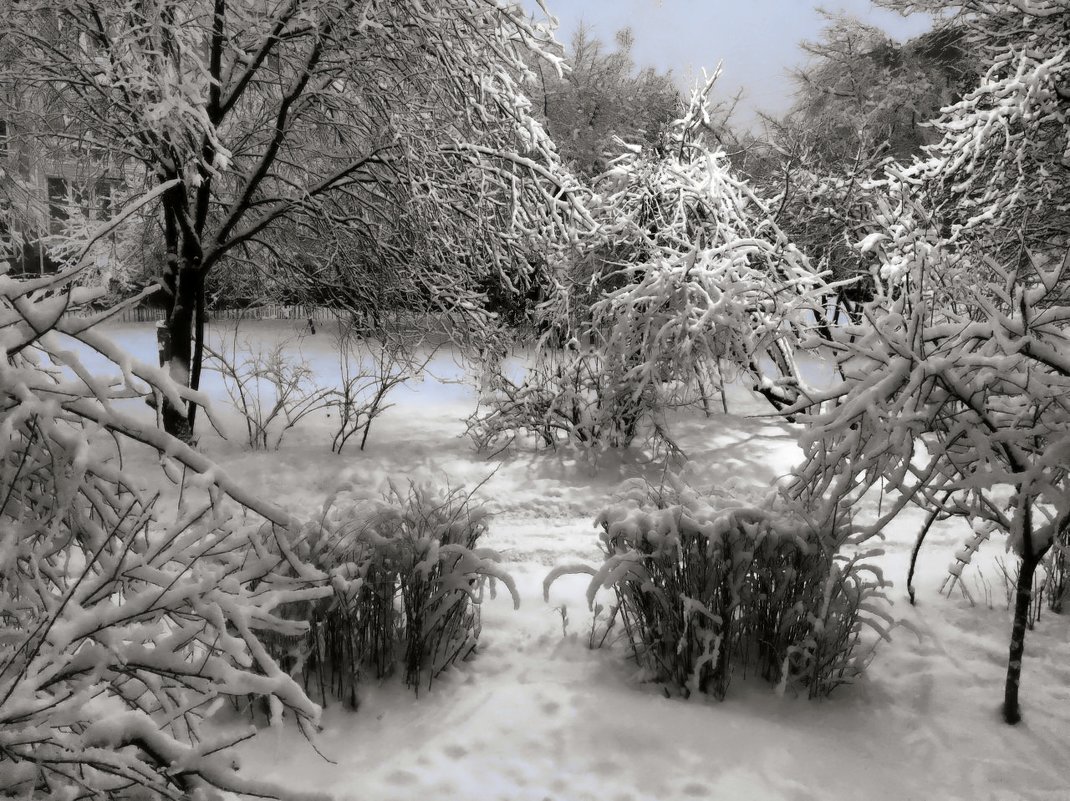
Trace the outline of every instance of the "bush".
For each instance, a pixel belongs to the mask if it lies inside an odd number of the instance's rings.
[[[402,664],[407,685],[418,690],[457,660],[463,660],[475,649],[480,631],[479,607],[488,581],[502,580],[517,606],[519,601],[512,579],[500,568],[498,555],[490,549],[476,547],[487,530],[487,514],[466,492],[410,482],[404,489],[392,483],[382,497],[371,497],[347,490],[335,495],[325,506],[321,520],[310,530],[306,543],[308,560],[336,574],[334,598],[292,608],[312,624],[309,636],[288,649],[307,685],[316,684],[325,700],[330,693],[356,706],[358,684],[363,671],[382,679]]]
[[[1047,573],[1049,586],[1049,608],[1055,613],[1059,614],[1063,612],[1070,597],[1070,532],[1066,532],[1057,539],[1046,560],[1045,568]]]
[[[559,444],[570,443],[589,448],[599,447],[626,448],[642,433],[648,433],[654,444],[667,446],[670,451],[677,450],[660,421],[661,412],[667,404],[659,400],[653,387],[634,386],[625,379],[607,372],[603,357],[593,350],[582,354],[567,350],[548,358],[543,358],[519,386],[498,375],[491,396],[482,402],[483,407],[468,419],[467,433],[479,450],[500,450],[509,446],[519,433],[535,436],[539,445],[554,449]]]
[[[422,377],[438,349],[428,337],[407,331],[396,315],[381,315],[371,336],[365,337],[362,322],[354,315],[340,323],[336,340],[341,380],[337,387],[325,390],[323,406],[336,414],[331,450],[340,454],[351,437],[360,434],[359,449],[364,450],[373,422],[393,405],[385,399],[395,389],[411,379]]]
[[[575,571],[594,574],[587,594],[592,607],[599,588],[611,588],[616,596],[616,609],[636,661],[654,677],[684,693],[703,692],[724,698],[734,669],[752,670],[781,690],[806,691],[810,697],[825,696],[841,684],[853,681],[863,672],[873,654],[874,645],[863,643],[863,630],[867,625],[883,635],[886,618],[876,603],[882,596],[882,577],[859,556],[846,556],[838,548],[847,539],[845,530],[822,531],[798,514],[777,510],[774,505],[748,506],[716,492],[704,497],[680,484],[667,489],[639,483],[628,486],[616,502],[598,517],[604,561],[598,569],[569,567],[556,569],[546,580],[546,590],[559,575]]]
[[[238,341],[239,326],[236,322],[229,338],[221,335],[217,347],[206,346],[206,369],[218,372],[235,409],[241,416],[245,425],[247,443],[252,450],[278,449],[286,433],[305,417],[325,407],[328,393],[316,387],[313,372],[306,360],[294,360],[291,353],[296,347],[292,339],[286,339],[268,348],[252,344],[249,340]]]
[[[1070,596],[1070,575],[1068,571],[1068,535],[1062,535],[1055,540],[1051,548],[1038,565],[1032,579],[1030,600],[1026,612],[1026,627],[1032,631],[1040,620],[1045,606],[1053,613],[1060,614],[1064,612],[1067,600]],[[1021,569],[1021,559],[1013,557],[1010,564],[1004,558],[996,557],[995,562],[998,577],[1001,583],[1007,608],[1012,608],[1015,604]],[[969,544],[957,554],[941,589],[950,597],[956,586],[971,604],[975,603],[974,597],[967,588],[962,577],[963,570],[969,562],[963,559],[969,548]]]

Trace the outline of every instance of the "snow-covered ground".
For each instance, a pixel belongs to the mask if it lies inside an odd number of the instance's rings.
[[[242,771],[299,787],[367,801],[400,799],[663,801],[671,799],[776,800],[1070,799],[1070,617],[1045,614],[1027,639],[1022,694],[1025,721],[1012,729],[999,719],[1010,618],[995,558],[1003,555],[1002,543],[992,542],[965,578],[975,602],[937,592],[966,531],[951,525],[931,531],[916,580],[919,606],[908,605],[904,585],[909,548],[921,519],[907,514],[888,533],[883,566],[893,582],[894,615],[905,622],[881,648],[865,679],[821,701],[777,697],[766,685],[734,679],[726,701],[667,699],[658,686],[641,682],[622,648],[589,649],[591,615],[585,604],[585,577],[560,578],[544,603],[541,581],[555,563],[598,560],[593,519],[622,479],[639,475],[658,480],[665,466],[638,453],[602,459],[596,466],[574,454],[515,451],[489,461],[472,451],[461,420],[473,411],[477,392],[464,385],[427,381],[391,396],[396,405],[374,426],[367,451],[332,455],[328,419],[313,417],[288,434],[279,452],[249,452],[238,433],[228,442],[206,432],[201,446],[241,483],[301,516],[311,515],[340,484],[379,485],[386,476],[436,476],[469,489],[489,476],[479,494],[495,512],[488,545],[500,551],[523,596],[517,612],[505,594],[485,603],[479,652],[417,697],[397,680],[364,685],[358,712],[329,708],[317,747],[330,761],[322,760],[296,730],[267,731],[244,750]],[[761,487],[790,468],[798,453],[792,427],[752,415],[766,410],[739,388],[731,389],[731,415],[682,419],[673,429],[690,460],[682,472],[695,486]],[[322,331],[301,341],[302,354],[327,381],[337,370],[332,337]],[[151,325],[111,326],[111,335],[146,361],[155,358]],[[265,342],[297,331],[292,323],[245,323],[249,336]],[[462,370],[442,354],[433,365],[440,377],[459,379]],[[205,390],[223,402],[219,380],[209,377]]]

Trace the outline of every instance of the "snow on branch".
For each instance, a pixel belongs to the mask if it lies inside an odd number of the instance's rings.
[[[242,731],[223,739],[204,736],[200,726],[228,697],[268,697],[275,723],[286,715],[308,732],[316,728],[321,710],[271,657],[260,639],[269,634],[298,635],[306,624],[285,619],[278,611],[285,604],[317,600],[333,593],[327,575],[300,562],[293,553],[293,517],[246,492],[200,454],[155,428],[153,420],[120,411],[115,403],[153,390],[177,396],[189,393],[170,385],[163,371],[133,362],[84,321],[65,316],[86,297],[71,286],[71,271],[28,281],[0,276],[0,345],[8,356],[0,362],[0,574],[0,786],[28,798],[92,796],[118,800],[149,795],[166,799],[222,798],[224,791],[260,797],[317,798],[241,774],[228,749],[254,732]],[[168,520],[159,501],[121,468],[130,442],[141,443],[199,476],[204,498]],[[86,369],[76,352],[85,348],[107,357],[120,375],[113,377]],[[229,498],[262,516],[249,519]]]

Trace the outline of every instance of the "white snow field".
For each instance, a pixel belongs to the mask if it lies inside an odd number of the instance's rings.
[[[956,590],[950,598],[938,594],[950,563],[967,531],[947,524],[930,532],[916,579],[918,606],[909,606],[905,590],[906,562],[921,515],[907,516],[890,530],[881,563],[894,585],[892,614],[904,622],[880,648],[864,680],[820,701],[778,696],[767,685],[735,677],[725,700],[667,698],[658,685],[642,682],[622,645],[590,649],[585,576],[567,576],[554,584],[548,604],[542,599],[542,579],[556,563],[599,560],[593,521],[621,480],[638,475],[658,481],[665,466],[632,452],[593,465],[575,455],[518,449],[489,461],[472,450],[461,421],[475,408],[475,389],[429,380],[391,396],[396,404],[373,427],[367,451],[331,454],[328,420],[309,418],[288,434],[278,452],[249,452],[215,376],[204,385],[235,434],[228,442],[203,427],[201,447],[245,486],[301,516],[311,516],[339,484],[380,485],[387,476],[436,478],[471,489],[493,472],[478,494],[495,511],[487,544],[501,552],[523,598],[515,612],[506,592],[484,603],[480,645],[472,659],[450,670],[417,696],[397,679],[364,683],[357,713],[340,706],[327,708],[317,754],[295,729],[269,730],[243,748],[241,771],[357,801],[428,799],[478,801],[669,801],[673,799],[861,801],[1070,799],[1070,619],[1046,613],[1027,638],[1022,694],[1024,721],[1014,728],[1001,723],[999,712],[1011,621],[996,558],[1005,556],[1002,542],[991,542],[964,576],[974,604]],[[797,455],[794,428],[763,417],[767,408],[740,388],[732,388],[729,415],[684,417],[673,429],[690,460],[682,471],[695,486],[763,486],[790,468]],[[324,330],[300,341],[303,354],[327,382],[337,369],[333,338]],[[155,359],[152,325],[111,325],[109,333],[141,359]],[[260,343],[296,333],[300,323],[243,323],[243,331]],[[435,360],[436,372],[459,379],[460,368],[442,355]]]

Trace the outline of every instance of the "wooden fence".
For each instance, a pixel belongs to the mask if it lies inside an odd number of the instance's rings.
[[[207,311],[207,320],[290,320],[305,321],[311,318],[317,322],[330,322],[345,316],[347,312],[327,307],[304,305],[265,304],[261,306],[241,309],[211,309]],[[125,322],[151,322],[160,321],[165,318],[165,311],[159,308],[139,306],[126,309],[110,319],[114,321]]]
[[[239,309],[208,309],[206,321],[267,320],[291,320],[303,325],[310,317],[316,324],[328,324],[339,320],[348,321],[350,312],[344,309],[306,304],[264,304],[259,306]],[[413,312],[388,314],[382,321],[374,321],[366,317],[357,323],[372,331],[378,323],[386,323],[390,330],[400,333],[407,332],[414,333],[418,332],[445,331],[449,325],[434,314]],[[160,308],[139,306],[126,309],[110,318],[112,322],[135,323],[157,322],[165,319],[165,311]],[[86,317],[93,312],[80,311],[74,314]]]

